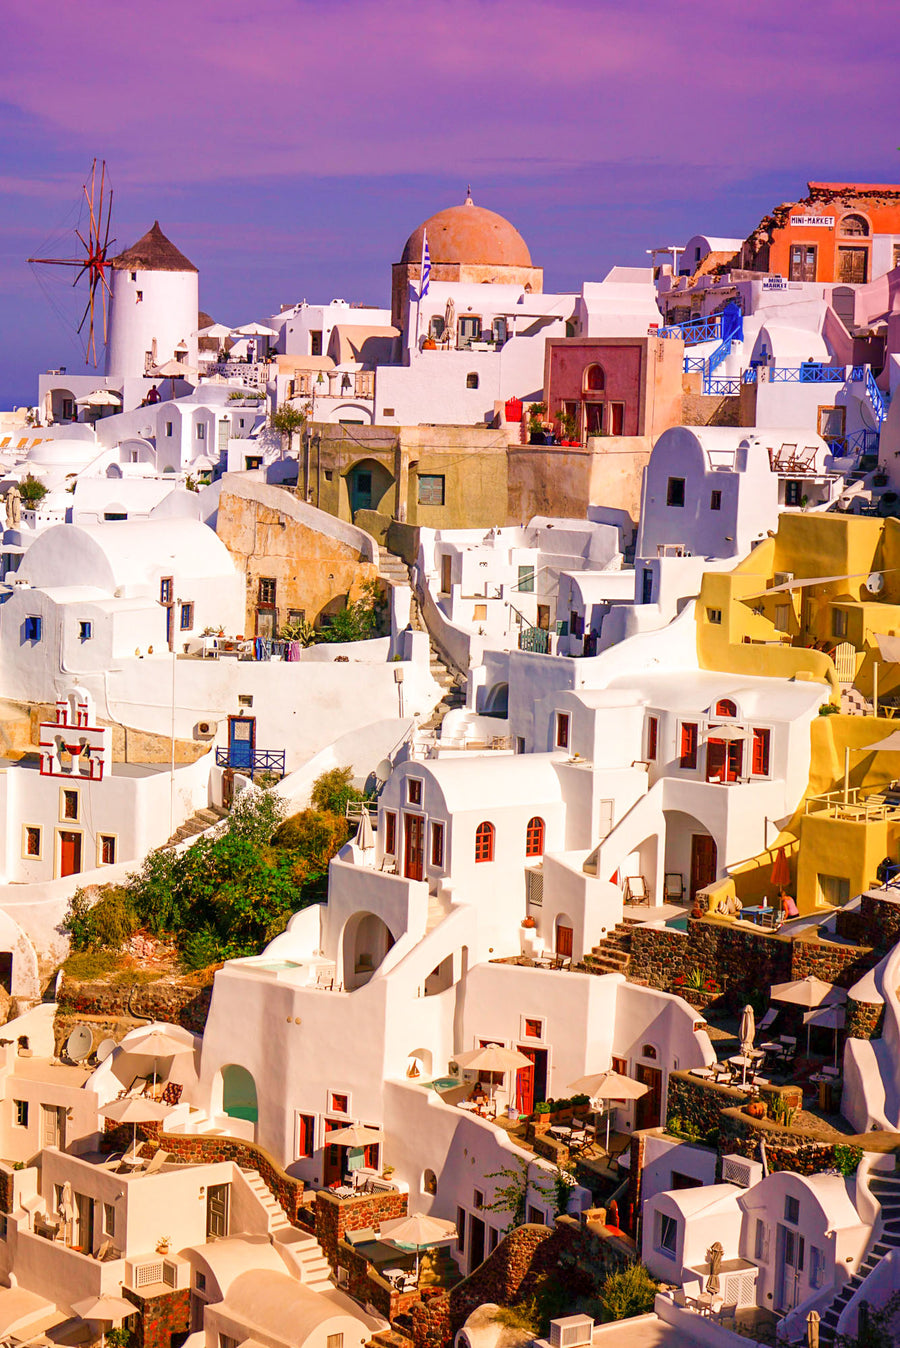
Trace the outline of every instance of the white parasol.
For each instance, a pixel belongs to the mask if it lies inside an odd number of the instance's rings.
[[[328,1145],[347,1146],[353,1148],[362,1148],[372,1145],[378,1145],[384,1143],[384,1135],[381,1130],[367,1125],[355,1124],[328,1132],[326,1138]]]
[[[171,1108],[163,1103],[142,1097],[123,1097],[100,1107],[98,1112],[106,1118],[118,1123],[133,1122],[133,1138],[132,1151],[136,1146],[136,1123],[159,1122],[165,1117]]]
[[[611,1069],[604,1072],[583,1077],[569,1084],[569,1089],[589,1095],[591,1102],[599,1101],[608,1102],[614,1100],[635,1100],[648,1093],[649,1087]],[[609,1151],[610,1118],[607,1110],[606,1129],[606,1151]]]
[[[847,998],[846,991],[814,976],[809,976],[803,979],[770,986],[770,999],[797,1005],[807,1009],[833,1006],[846,1002]],[[807,1023],[807,1055],[809,1057],[811,1026]]]
[[[76,400],[74,405],[82,407],[94,407],[121,406],[123,401],[120,395],[108,389],[98,389]]]
[[[382,1222],[378,1234],[392,1243],[402,1246],[413,1246],[416,1251],[416,1277],[418,1282],[419,1270],[419,1257],[421,1248],[447,1243],[457,1238],[457,1228],[452,1222],[418,1213],[405,1217]]]
[[[234,334],[244,336],[257,336],[274,337],[279,336],[277,332],[269,327],[257,322],[252,322],[231,330]]]
[[[363,852],[371,850],[375,847],[375,839],[370,816],[367,809],[363,809],[356,837],[356,844]]]
[[[142,1035],[122,1043],[119,1047],[125,1055],[149,1058],[153,1059],[153,1083],[155,1087],[159,1060],[187,1054],[194,1054],[194,1043],[179,1039],[163,1030],[150,1030]]]

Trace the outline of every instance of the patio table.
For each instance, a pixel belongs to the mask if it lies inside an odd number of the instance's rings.
[[[570,1139],[573,1131],[571,1127],[564,1125],[554,1125],[548,1130],[552,1136],[556,1137],[561,1140],[565,1140]]]
[[[713,1069],[703,1066],[690,1068],[690,1074],[702,1078],[711,1078],[713,1075]]]
[[[772,905],[755,905],[757,906],[744,907],[741,911],[740,915],[743,919],[751,921],[758,925],[763,915],[774,913],[774,909]]]

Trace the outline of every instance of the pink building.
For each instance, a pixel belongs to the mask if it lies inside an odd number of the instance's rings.
[[[649,336],[641,338],[606,337],[549,339],[546,344],[544,391],[548,417],[556,424],[561,414],[574,416],[578,430],[574,438],[583,443],[590,436],[654,437],[681,421],[683,346],[680,341]]]

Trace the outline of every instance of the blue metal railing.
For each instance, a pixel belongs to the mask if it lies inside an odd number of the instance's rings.
[[[877,455],[879,450],[880,436],[878,432],[867,428],[863,428],[846,436],[833,438],[829,438],[829,447],[832,454],[837,456],[852,455],[860,456],[865,455]]]
[[[740,375],[731,377],[707,377],[704,381],[703,393],[711,395],[724,396],[734,396],[740,394],[741,380]]]
[[[243,747],[232,754],[227,745],[216,748],[216,766],[224,768],[231,768],[243,773],[249,773],[252,779],[257,772],[275,772],[284,777],[286,755],[286,751],[254,750],[250,755]],[[247,761],[250,757],[249,766]]]
[[[718,314],[707,318],[683,323],[668,325],[659,329],[657,335],[664,338],[681,338],[687,345],[714,340],[722,340],[722,315]]]
[[[883,423],[887,414],[887,401],[875,381],[870,367],[866,367],[865,392],[880,427]]]
[[[769,367],[769,381],[787,383],[844,383],[847,377],[847,366],[829,366],[819,362],[809,361],[797,367]]]
[[[705,374],[706,370],[706,362],[704,357],[697,357],[685,356],[684,361],[684,373],[699,372]]]
[[[743,370],[741,376],[741,382],[744,384],[755,384],[758,382],[757,367],[752,365]]]

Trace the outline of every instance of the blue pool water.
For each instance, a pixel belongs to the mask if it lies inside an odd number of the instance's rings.
[[[433,1080],[428,1084],[430,1088],[438,1091],[452,1088],[461,1084],[458,1078],[450,1077],[446,1077]]]
[[[666,920],[665,926],[670,929],[686,932],[688,929],[688,920],[687,915],[682,915]]]
[[[250,967],[266,971],[273,972],[285,971],[299,968],[298,962],[283,960],[262,961],[254,960]]]

